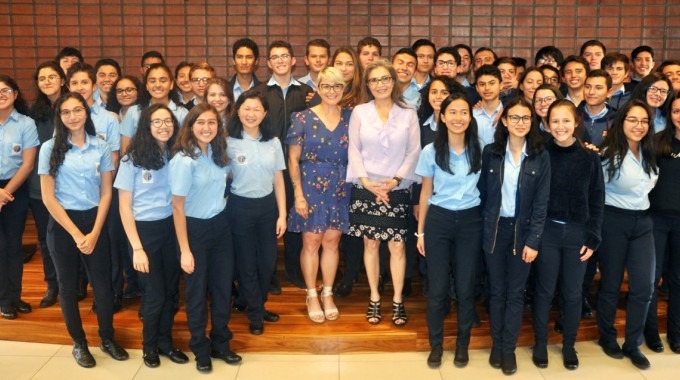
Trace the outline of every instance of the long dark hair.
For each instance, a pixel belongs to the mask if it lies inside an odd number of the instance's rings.
[[[670,156],[672,152],[672,142],[676,132],[676,128],[672,121],[672,105],[676,100],[680,100],[680,92],[674,92],[668,99],[665,116],[666,116],[666,127],[660,132],[656,134],[656,152],[657,158],[666,157]]]
[[[228,132],[229,130],[229,136],[234,138],[241,139],[243,138],[243,125],[238,114],[239,110],[246,100],[251,99],[258,99],[267,113],[269,109],[268,103],[263,94],[255,90],[248,90],[239,97],[234,107],[233,115],[229,123]],[[268,114],[267,114],[261,123],[259,127],[261,135],[261,141],[264,142],[276,137],[270,122]]]
[[[198,144],[193,132],[193,126],[200,115],[208,111],[213,112],[217,119],[218,125],[216,137],[210,143],[212,150],[212,157],[213,161],[217,166],[222,167],[226,166],[229,162],[226,150],[226,131],[222,125],[222,121],[216,109],[210,105],[204,102],[198,104],[191,109],[185,118],[180,129],[179,135],[172,149],[172,155],[182,153],[194,159],[198,158],[198,154],[196,151]]]
[[[647,114],[649,121],[648,131],[641,141],[641,153],[643,169],[649,176],[653,172],[656,174],[658,170],[654,153],[654,130],[652,121],[654,117],[654,113],[650,106],[647,105],[646,101],[638,99],[632,99],[624,104],[617,114],[606,136],[602,145],[602,162],[607,168],[607,182],[611,181],[619,172],[623,161],[629,149],[629,145],[623,129],[623,124],[628,114],[632,108],[637,107],[643,108]]]
[[[116,79],[112,86],[112,94],[109,95],[106,106],[107,110],[116,113],[120,113],[122,106],[117,99],[117,87],[118,83],[122,80],[128,80],[132,82],[137,91],[137,99],[133,105],[140,105],[144,108],[149,102],[149,95],[145,88],[137,77],[130,75],[126,75],[120,77]]]
[[[96,135],[94,124],[91,118],[91,111],[85,99],[80,94],[72,92],[67,92],[60,97],[55,103],[54,112],[54,121],[55,129],[54,144],[50,159],[50,167],[49,174],[55,177],[64,160],[66,152],[73,146],[68,141],[70,135],[70,131],[64,124],[61,118],[61,107],[63,103],[70,99],[74,99],[80,102],[86,113],[85,128],[85,133],[93,137],[97,136]]]
[[[130,143],[126,152],[126,156],[123,160],[131,160],[134,166],[149,170],[159,170],[165,165],[165,161],[169,156],[170,149],[174,144],[177,139],[179,131],[179,123],[174,115],[167,106],[160,104],[155,104],[143,110],[140,115],[137,131]],[[159,110],[165,110],[170,114],[173,125],[173,133],[163,150],[155,140],[151,132],[151,119],[154,113]]]
[[[36,69],[33,77],[36,90],[36,99],[30,109],[30,116],[35,120],[45,120],[53,117],[53,105],[49,99],[40,89],[38,85],[39,74],[42,69],[49,68],[56,72],[59,77],[63,81],[64,85],[60,87],[59,95],[61,96],[65,90],[65,74],[57,62],[53,61],[47,61],[40,64]]]
[[[160,69],[164,70],[172,83],[173,87],[168,94],[168,99],[170,100],[178,106],[182,104],[180,100],[179,94],[175,91],[176,87],[174,76],[172,71],[166,64],[162,63],[156,63],[150,65],[144,76],[143,91],[146,99],[150,100],[151,96],[146,87],[149,76],[152,70]],[[146,105],[143,102],[142,105]]]
[[[29,115],[29,109],[27,104],[23,97],[21,92],[16,81],[11,77],[7,75],[0,74],[0,82],[4,83],[14,91],[17,95],[14,101],[13,107],[20,113],[24,115]]]
[[[433,82],[437,81],[442,82],[449,92],[450,93],[458,92],[464,94],[466,93],[464,87],[453,78],[445,76],[433,76],[427,84],[420,90],[421,104],[417,112],[419,121],[421,125],[434,113],[434,110],[430,104],[429,97],[429,93]]]
[[[470,170],[467,174],[477,173],[481,168],[482,148],[479,141],[477,124],[472,114],[472,106],[464,93],[453,92],[442,102],[440,116],[437,122],[438,127],[435,133],[433,144],[435,151],[435,162],[441,169],[450,174],[454,174],[451,169],[449,163],[450,154],[447,127],[441,118],[447,108],[453,101],[462,100],[467,104],[470,118],[470,122],[465,132],[464,140],[467,158],[470,165]]]
[[[533,106],[527,102],[522,96],[516,96],[505,104],[500,118],[496,126],[494,136],[494,141],[491,148],[495,153],[501,154],[505,154],[509,132],[507,127],[502,124],[502,119],[507,119],[509,110],[517,106],[524,107],[530,110],[532,123],[531,121],[530,130],[526,137],[527,149],[527,154],[531,155],[539,153],[544,149],[543,140],[538,125],[535,121]]]
[[[665,76],[661,73],[657,72],[653,72],[646,76],[637,84],[632,92],[630,100],[636,99],[644,101],[646,104],[647,100],[646,96],[650,86],[659,81],[662,81],[668,84],[669,88],[669,93],[662,105],[657,108],[663,111],[668,104],[669,98],[671,98],[671,93],[673,90],[672,82]],[[652,121],[654,119],[654,115],[651,118]]]

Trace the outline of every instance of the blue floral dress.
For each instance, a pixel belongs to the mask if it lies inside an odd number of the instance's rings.
[[[300,159],[300,171],[303,192],[309,208],[307,219],[302,218],[292,206],[289,214],[288,229],[294,232],[301,232],[322,233],[329,229],[338,230],[344,233],[348,233],[349,223],[349,214],[348,209],[351,184],[346,183],[346,173],[348,141],[348,129],[351,109],[342,109],[340,122],[334,130],[330,131],[316,114],[310,108],[292,115],[292,126],[288,132],[285,144],[302,146],[302,151]]]

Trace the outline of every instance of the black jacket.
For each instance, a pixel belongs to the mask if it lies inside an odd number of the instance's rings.
[[[607,111],[605,115],[598,119],[591,119],[586,110],[586,102],[583,100],[577,108],[577,112],[582,122],[582,124],[585,130],[582,136],[584,140],[596,146],[600,146],[603,142],[605,136],[613,123],[613,121],[616,116],[616,110],[607,104],[605,104]]]
[[[268,86],[267,82],[263,82],[253,88],[252,90],[261,92],[267,100],[269,108],[267,116],[275,133],[273,134],[279,138],[286,152],[286,145],[284,142],[289,128],[291,124],[291,115],[295,112],[305,110],[308,106],[305,100],[308,93],[313,92],[312,88],[304,84],[296,85],[289,85],[285,98],[284,98],[282,89],[277,85]]]
[[[515,231],[514,254],[521,254],[525,245],[533,249],[539,250],[546,217],[549,197],[551,173],[549,153],[543,150],[538,153],[530,154],[522,161],[518,184],[518,197],[516,207],[518,211]],[[483,232],[483,250],[488,253],[492,253],[495,245],[501,206],[501,190],[503,182],[505,149],[501,152],[496,149],[496,144],[489,144],[484,148],[482,156],[482,169],[478,186],[480,194],[484,227]]]

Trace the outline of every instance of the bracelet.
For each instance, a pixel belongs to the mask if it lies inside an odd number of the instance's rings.
[[[417,232],[413,234],[417,237],[424,237],[425,234],[423,233],[418,234]]]

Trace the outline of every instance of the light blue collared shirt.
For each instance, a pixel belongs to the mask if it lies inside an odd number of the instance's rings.
[[[134,105],[129,108],[122,122],[120,130],[120,134],[130,138],[134,137],[138,128],[138,124],[142,109],[140,105]],[[184,119],[188,113],[187,109],[182,106],[177,106],[171,99],[169,101],[168,107],[173,114],[177,119],[180,125],[182,124]]]
[[[506,150],[504,162],[504,167],[503,182],[501,190],[502,197],[500,215],[502,217],[515,217],[516,209],[516,199],[522,162],[527,157],[526,148],[526,141],[525,141],[520,158],[520,162],[515,162],[510,151],[509,141],[506,146]]]
[[[172,197],[169,180],[169,166],[167,160],[162,168],[158,170],[150,170],[135,166],[128,155],[120,161],[119,169],[115,180],[114,187],[121,190],[127,191],[132,193],[133,200],[132,207],[135,221],[155,221],[165,219],[172,215]]]
[[[609,110],[607,106],[605,105],[601,111],[598,114],[594,115],[590,114],[590,113],[587,106],[583,108],[585,109],[584,110],[588,116],[589,116],[592,121],[596,121],[600,119],[606,115],[608,111]]]
[[[654,122],[654,129],[655,133],[661,132],[662,131],[666,128],[666,124],[667,122],[666,118],[661,110],[662,109],[657,108],[655,113]]]
[[[241,94],[246,91],[254,87],[255,83],[254,84],[254,79],[252,79],[248,88],[244,89],[241,88],[238,79],[236,78],[234,82],[233,89],[234,101],[237,101]]]
[[[437,124],[435,121],[434,117],[434,113],[427,118],[423,124],[424,125],[429,125],[430,129],[435,132],[436,132],[437,128]]]
[[[498,106],[491,115],[487,114],[483,107],[478,109],[473,109],[473,116],[477,122],[478,128],[478,135],[480,139],[484,142],[484,146],[491,144],[494,140],[495,128],[494,121],[499,113],[504,108],[501,101]]]
[[[418,91],[419,91],[428,84],[431,80],[431,76],[428,74],[425,80],[422,84],[415,83],[417,87]],[[415,81],[415,76],[413,79],[414,83]]]
[[[103,108],[96,102],[90,107],[91,113],[91,117],[94,124],[97,136],[103,140],[108,144],[112,152],[116,151],[120,151],[120,136],[118,119],[110,112]]]
[[[463,87],[471,87],[471,85],[467,78],[465,78],[461,84]]]
[[[233,177],[233,181],[231,185],[231,192],[239,196],[249,198],[262,198],[272,193],[274,184],[275,172],[286,169],[282,147],[278,138],[273,138],[265,142],[260,141],[261,137],[254,138],[243,132],[243,138],[239,139],[231,137],[227,138],[227,150],[230,160],[230,165]]]
[[[65,154],[64,160],[55,177],[55,195],[57,200],[65,210],[88,210],[99,206],[101,191],[101,182],[100,173],[113,171],[114,167],[111,156],[111,148],[107,143],[99,138],[86,134],[85,144],[80,148],[72,144],[70,149]],[[40,151],[38,173],[40,175],[49,175],[51,154],[54,146],[54,137],[43,144]]]
[[[421,98],[418,86],[414,78],[412,78],[408,88],[403,92],[403,97],[407,105],[411,107],[416,110],[419,108],[420,104]]]
[[[227,176],[229,172],[229,166],[220,167],[215,164],[212,158],[212,148],[209,144],[207,157],[197,148],[198,157],[194,159],[182,153],[177,153],[170,161],[169,166],[170,174],[169,178],[172,195],[185,197],[184,211],[187,217],[206,219],[212,218],[224,210],[226,205],[225,194]]]
[[[433,144],[429,144],[422,149],[415,171],[417,175],[433,178],[433,193],[428,204],[437,206],[454,211],[465,210],[480,205],[480,193],[477,187],[477,183],[480,176],[480,172],[470,174],[470,164],[468,161],[466,149],[459,155],[449,147],[449,166],[453,174],[444,171],[435,163],[435,150]]]
[[[23,163],[23,151],[40,145],[36,126],[33,119],[20,113],[15,108],[4,124],[0,124],[0,179],[4,180],[11,179],[16,173]]]
[[[93,97],[94,103],[105,109],[106,109],[106,103],[104,102],[103,101],[101,97],[101,90],[98,86],[94,91],[93,93]]]
[[[297,79],[297,81],[308,85],[309,86],[315,91],[319,91],[318,90],[316,83],[312,80],[311,75],[311,73],[308,73],[308,74],[304,76]]]
[[[658,174],[651,173],[650,175],[644,172],[641,160],[638,160],[629,149],[624,158],[619,170],[612,178],[610,182],[608,179],[607,166],[608,162],[603,162],[603,168],[605,183],[605,205],[630,210],[647,210],[650,206],[648,195],[656,184],[658,178]]]
[[[289,85],[284,89],[282,88],[283,95],[284,99],[285,99],[288,89],[293,85],[298,86],[302,85],[291,75]],[[273,86],[275,85],[281,87],[279,83],[275,80],[273,76],[272,76],[267,83],[268,86]]]

